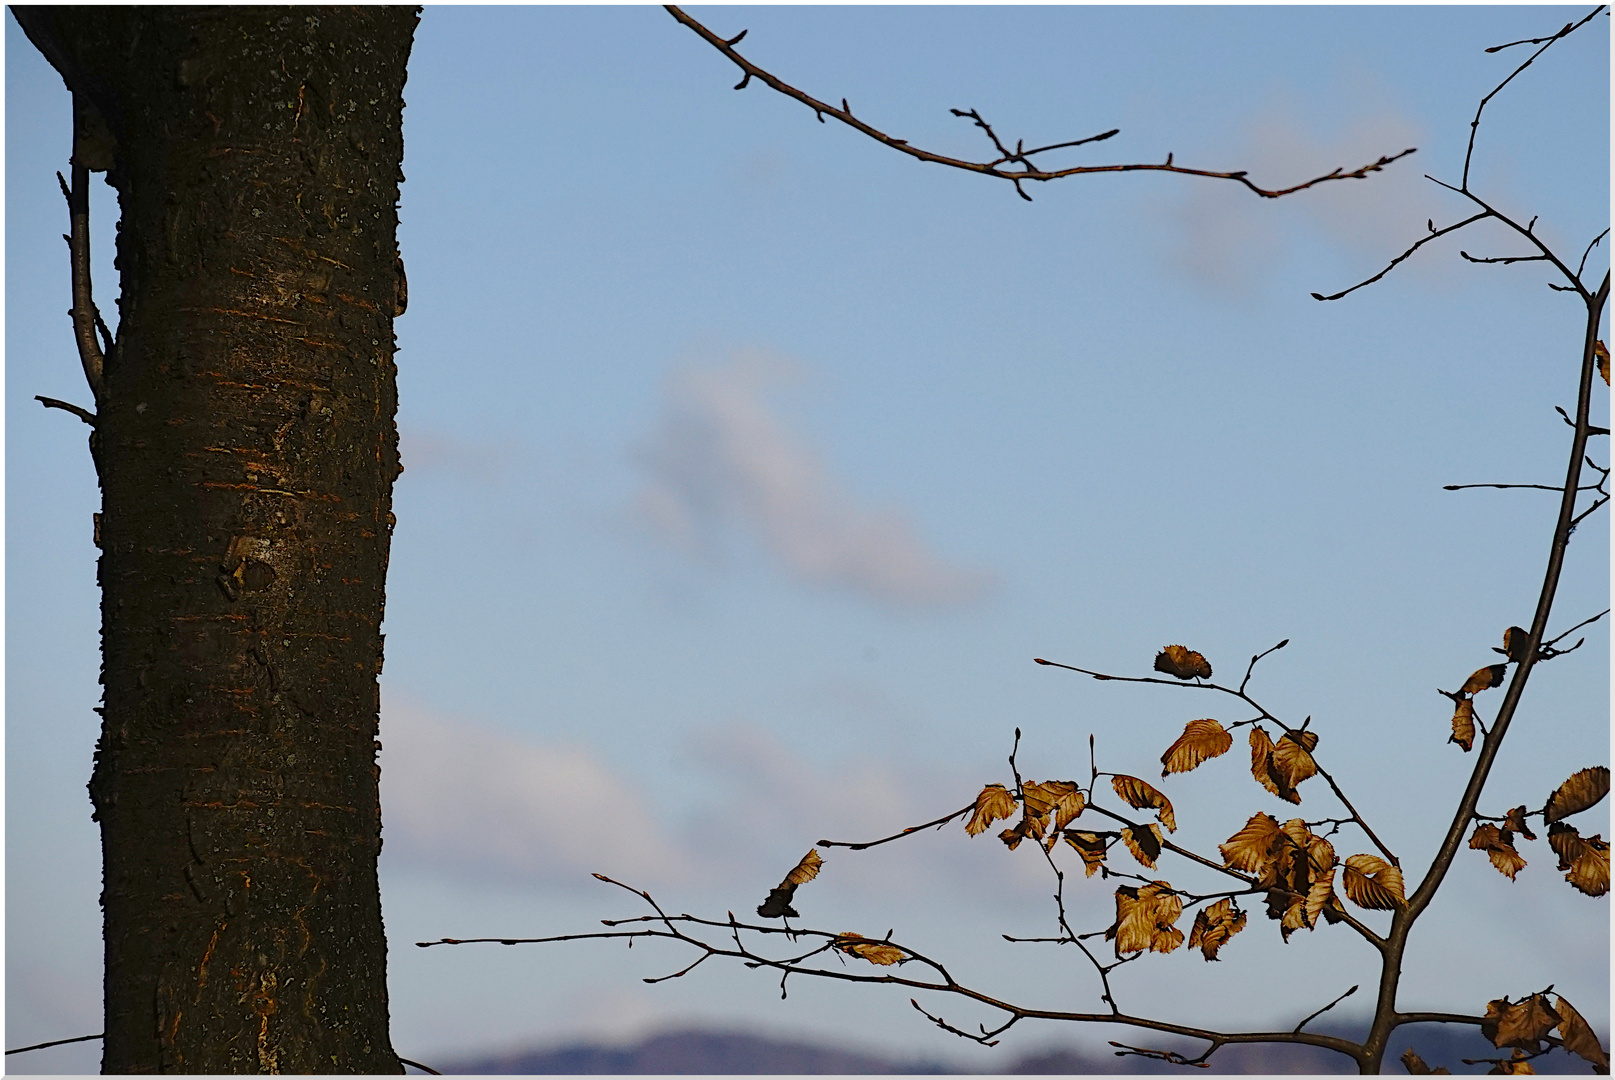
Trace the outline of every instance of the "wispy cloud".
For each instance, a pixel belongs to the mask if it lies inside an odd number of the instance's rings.
[[[685,861],[677,856],[659,823],[646,811],[629,782],[611,772],[589,749],[579,746],[539,745],[471,723],[433,717],[421,709],[387,704],[382,725],[381,779],[386,857],[483,880],[566,885],[586,883],[591,872],[626,874],[646,883],[680,881]]]
[[[649,478],[638,499],[638,512],[657,534],[691,556],[719,552],[732,531],[748,535],[795,579],[809,584],[841,588],[871,600],[897,607],[935,607],[968,603],[983,598],[993,582],[989,574],[953,564],[934,552],[900,509],[864,505],[829,472],[822,460],[769,405],[767,393],[792,380],[799,369],[790,361],[763,351],[739,352],[719,366],[688,365],[674,371],[667,386],[662,414],[637,459]]]
[[[1190,184],[1170,212],[1178,226],[1174,261],[1197,280],[1218,293],[1237,293],[1249,285],[1263,267],[1274,266],[1292,239],[1297,225],[1317,231],[1357,261],[1382,263],[1424,234],[1424,221],[1438,205],[1433,185],[1423,179],[1418,160],[1423,154],[1398,162],[1366,178],[1334,182],[1272,202],[1255,198],[1230,184]],[[1386,106],[1325,139],[1315,136],[1299,118],[1283,106],[1276,106],[1251,123],[1240,145],[1225,155],[1266,186],[1294,183],[1340,167],[1349,170],[1422,143],[1421,133],[1409,118]]]

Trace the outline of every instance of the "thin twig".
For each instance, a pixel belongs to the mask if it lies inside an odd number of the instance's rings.
[[[1359,985],[1353,985],[1339,997],[1302,1020],[1293,1031],[1300,1032],[1309,1022],[1333,1008],[1346,998],[1352,995],[1359,989]]]
[[[97,426],[97,418],[96,414],[70,403],[42,395],[35,395],[35,399],[41,402],[44,407],[64,410],[77,416],[85,423],[93,428]]]
[[[1415,147],[1386,156],[1348,172],[1343,167],[1286,188],[1265,189],[1250,181],[1245,170],[1219,171],[1176,166],[1170,153],[1164,162],[1081,166],[1044,170],[1029,159],[1035,153],[1109,139],[1117,133],[1116,129],[1067,143],[1056,143],[1034,150],[1008,149],[975,110],[952,110],[955,115],[971,119],[986,131],[1000,155],[996,160],[981,163],[930,152],[910,145],[854,117],[844,98],[840,108],[811,96],[786,83],[743,57],[734,47],[746,33],[727,39],[720,37],[675,5],[664,5],[672,16],[722,53],[744,73],[735,89],[744,89],[753,78],[812,109],[821,122],[828,115],[889,147],[920,160],[1011,181],[1022,198],[1031,199],[1020,185],[1027,181],[1045,182],[1075,175],[1153,171],[1236,181],[1263,198],[1278,198],[1330,181],[1365,178],[1397,160],[1415,152]]]
[[[1555,43],[1595,17],[1605,6],[1600,5],[1577,23],[1568,23],[1556,33],[1546,38],[1530,42],[1534,44],[1540,41],[1542,46],[1536,52],[1482,99],[1472,122],[1463,168],[1463,187],[1466,191],[1475,141],[1482,113],[1489,101]],[[1523,42],[1513,42],[1508,45],[1493,47],[1486,52],[1498,51]]]
[[[863,850],[890,842],[932,827],[940,828],[960,817],[971,812],[975,808],[973,803],[956,811],[929,822],[904,829],[892,835],[871,842],[842,842],[827,840],[818,840],[816,846],[825,848],[844,847],[850,850]]]
[[[438,1071],[418,1062],[401,1057],[398,1058],[401,1064],[413,1067],[420,1070],[425,1073],[433,1075],[443,1075]]]
[[[49,1041],[3,1051],[6,1056],[33,1051],[60,1045],[96,1040],[104,1038],[104,1033]]]

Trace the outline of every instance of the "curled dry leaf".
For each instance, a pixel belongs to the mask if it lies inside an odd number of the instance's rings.
[[[1562,1019],[1542,994],[1534,994],[1513,1004],[1506,996],[1489,1002],[1486,1014],[1481,1025],[1481,1031],[1497,1048],[1516,1047],[1535,1053],[1541,1049],[1540,1042]]]
[[[1027,812],[1045,818],[1053,813],[1055,830],[1064,829],[1069,822],[1081,814],[1086,805],[1085,798],[1077,783],[1069,781],[1046,781],[1040,784],[1026,782],[1021,786]]]
[[[1481,668],[1472,673],[1460,689],[1459,693],[1472,694],[1501,685],[1506,675],[1507,664],[1498,664]]]
[[[1147,868],[1154,868],[1162,847],[1162,837],[1158,826],[1152,823],[1133,826],[1126,826],[1122,829],[1121,836],[1128,850],[1139,863]]]
[[[1450,1070],[1444,1067],[1438,1067],[1433,1069],[1426,1064],[1412,1048],[1407,1048],[1399,1058],[1410,1075],[1450,1075]]]
[[[1554,1009],[1560,1016],[1559,1032],[1564,1049],[1581,1057],[1594,1065],[1596,1072],[1608,1073],[1610,1060],[1590,1027],[1569,1002],[1560,994],[1555,1002]]]
[[[1293,790],[1299,787],[1299,783],[1317,774],[1317,768],[1311,754],[1318,741],[1317,733],[1309,732],[1285,733],[1274,746],[1271,767],[1277,773],[1280,786]]]
[[[1501,828],[1504,830],[1518,833],[1530,841],[1538,838],[1530,829],[1526,821],[1527,807],[1523,804],[1508,810]]]
[[[1610,386],[1610,352],[1601,340],[1595,340],[1595,352],[1599,372],[1606,384]]]
[[[833,947],[844,954],[859,957],[879,966],[889,966],[903,962],[906,958],[902,949],[883,941],[868,939],[854,932],[843,932],[833,941]]]
[[[1549,827],[1547,837],[1549,845],[1558,857],[1557,869],[1561,871],[1569,870],[1583,849],[1583,842],[1576,827],[1561,823],[1555,823]]]
[[[1249,739],[1251,754],[1251,769],[1253,777],[1271,793],[1291,803],[1299,804],[1301,800],[1297,791],[1284,780],[1283,774],[1278,771],[1274,761],[1275,746],[1265,730],[1258,725],[1252,727]]]
[[[1580,770],[1565,781],[1549,798],[1544,809],[1545,821],[1550,824],[1594,806],[1608,794],[1610,787],[1610,769],[1600,766]]]
[[[1275,848],[1282,840],[1283,835],[1277,820],[1265,813],[1257,813],[1251,817],[1245,826],[1218,848],[1227,867],[1264,877],[1276,860]]]
[[[1505,630],[1503,637],[1503,653],[1513,662],[1520,662],[1524,659],[1529,638],[1529,631],[1517,626],[1511,626]]]
[[[1158,820],[1170,831],[1175,831],[1176,827],[1173,807],[1165,795],[1142,780],[1128,775],[1115,775],[1112,779],[1112,785],[1118,796],[1136,809],[1152,809],[1157,811]]]
[[[1471,750],[1476,732],[1473,703],[1468,697],[1461,697],[1457,699],[1455,711],[1452,720],[1452,734],[1449,741],[1456,743],[1466,752]]]
[[[1232,747],[1232,736],[1216,719],[1199,719],[1188,722],[1183,733],[1162,755],[1163,778],[1172,773],[1190,771],[1205,761],[1225,753]]]
[[[1171,675],[1182,680],[1212,677],[1212,668],[1203,655],[1180,645],[1167,645],[1157,655],[1154,662],[1154,670]]]
[[[1200,948],[1206,961],[1219,961],[1218,951],[1235,934],[1244,928],[1247,914],[1233,905],[1231,898],[1226,897],[1199,912],[1194,923],[1187,943],[1190,948]]]
[[[1401,869],[1373,855],[1360,854],[1347,857],[1341,883],[1347,896],[1356,906],[1373,910],[1394,910],[1405,905],[1404,884]]]
[[[1097,833],[1071,830],[1066,830],[1063,834],[1064,840],[1080,854],[1085,866],[1085,876],[1090,877],[1103,867],[1107,848],[1104,837]]]
[[[1583,839],[1578,853],[1564,878],[1580,891],[1589,896],[1600,896],[1608,892],[1610,884],[1610,869],[1609,846],[1598,834]]]
[[[968,834],[973,836],[984,832],[994,821],[1012,816],[1015,812],[1017,804],[1013,795],[1002,784],[988,784],[978,796],[971,816],[967,821],[965,827]]]
[[[1469,848],[1486,851],[1493,865],[1512,880],[1527,863],[1518,853],[1513,844],[1513,834],[1506,830],[1501,830],[1489,823],[1483,823],[1477,826],[1469,842]]]
[[[823,861],[816,850],[810,850],[786,876],[779,886],[771,890],[767,898],[757,909],[758,915],[764,918],[789,917],[800,917],[790,905],[797,887],[817,876]]]
[[[1117,919],[1104,935],[1106,940],[1114,940],[1117,955],[1147,950],[1170,954],[1183,943],[1184,935],[1173,926],[1182,914],[1182,902],[1166,881],[1154,881],[1138,887],[1121,886],[1116,890]]]

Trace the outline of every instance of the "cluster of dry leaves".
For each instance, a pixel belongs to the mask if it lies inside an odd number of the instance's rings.
[[[1178,926],[1186,909],[1213,897],[1192,897],[1166,882],[1112,869],[1105,861],[1118,840],[1140,866],[1153,870],[1166,843],[1162,830],[1177,831],[1175,812],[1167,795],[1137,776],[1108,774],[1113,792],[1132,809],[1154,811],[1156,822],[1124,822],[1114,829],[1086,829],[1073,826],[1094,803],[1095,791],[1071,780],[1019,781],[1015,789],[996,783],[986,785],[967,810],[966,833],[977,837],[998,821],[1021,817],[997,836],[1011,851],[1031,840],[1050,853],[1062,840],[1080,855],[1087,875],[1132,877],[1143,883],[1115,888],[1115,920],[1104,932],[1119,957],[1146,952],[1172,953],[1186,944],[1211,962],[1248,919],[1232,895],[1222,895],[1198,911],[1187,937]],[[1292,932],[1348,917],[1340,897],[1365,910],[1396,910],[1407,906],[1402,869],[1394,862],[1366,852],[1340,859],[1332,843],[1299,818],[1282,822],[1259,811],[1219,848],[1223,866],[1246,876],[1252,890],[1264,892],[1267,912],[1287,942]],[[1514,836],[1536,839],[1525,819],[1540,816],[1567,881],[1589,896],[1603,895],[1609,889],[1609,846],[1600,836],[1584,837],[1563,819],[1597,805],[1610,790],[1610,769],[1595,766],[1577,772],[1555,790],[1540,811],[1528,812],[1525,804],[1477,825],[1469,843],[1512,879],[1526,863],[1514,847]],[[1542,1052],[1540,1041],[1557,1027],[1561,1044],[1607,1072],[1608,1062],[1586,1022],[1561,996],[1551,1007],[1545,996],[1552,988],[1516,1003],[1504,998],[1491,1001],[1483,1031],[1499,1048],[1515,1048],[1515,1057],[1495,1063],[1500,1073],[1531,1072],[1529,1057]],[[1285,727],[1276,742],[1259,722],[1250,723],[1251,776],[1268,792],[1292,804],[1300,804],[1299,785],[1319,772],[1314,756],[1317,733]],[[1231,750],[1234,736],[1218,720],[1193,719],[1161,756],[1163,778],[1188,771]],[[1452,740],[1469,751],[1474,733],[1473,694],[1503,684],[1507,664],[1479,668],[1457,692],[1442,692],[1457,703]],[[811,850],[757,909],[763,917],[796,916],[790,905],[796,887],[816,876],[823,861]],[[884,967],[909,959],[901,946],[844,931],[828,947]],[[1213,670],[1202,654],[1173,644],[1156,655],[1154,669],[1182,680],[1209,679]],[[1510,626],[1500,651],[1517,663],[1526,647],[1526,631]],[[1403,1059],[1411,1073],[1432,1071],[1410,1049]]]

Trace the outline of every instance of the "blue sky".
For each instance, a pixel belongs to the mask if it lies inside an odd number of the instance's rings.
[[[613,945],[415,950],[419,938],[562,933],[638,909],[588,876],[607,870],[692,913],[750,910],[816,838],[867,839],[954,809],[999,780],[1016,725],[1028,777],[1084,778],[1090,732],[1104,769],[1143,775],[1205,702],[1177,691],[1102,684],[1030,663],[1035,656],[1139,675],[1170,641],[1204,651],[1222,676],[1284,637],[1252,684],[1267,707],[1321,733],[1319,755],[1407,865],[1423,869],[1469,772],[1434,687],[1456,685],[1532,609],[1553,520],[1551,494],[1440,490],[1477,480],[1554,483],[1561,477],[1582,319],[1535,266],[1475,267],[1457,255],[1516,252],[1496,231],[1432,246],[1378,285],[1330,305],[1309,298],[1356,282],[1465,205],[1424,178],[1457,179],[1475,103],[1524,57],[1483,48],[1554,31],[1579,8],[692,8],[775,74],[921,147],[983,158],[987,141],[948,108],[978,108],[1005,136],[1042,144],[1120,127],[1119,137],[1063,158],[1245,168],[1270,187],[1418,146],[1383,174],[1266,202],[1227,182],[1147,174],[1066,179],[1031,191],[906,159],[757,85],[736,94],[733,66],[657,8],[428,8],[410,62],[400,234],[412,299],[398,326],[401,447],[383,682],[384,897],[397,1050],[420,1061],[576,1036],[627,1037],[673,1023],[739,1024],[994,1067],[1006,1050],[1115,1035],[1030,1025],[990,1052],[937,1032],[898,993],[802,981],[782,1003],[772,978],[713,963],[674,983],[643,985],[692,957]],[[96,729],[95,485],[80,425],[31,396],[85,397],[71,345],[58,170],[69,152],[69,99],[11,19],[6,21],[7,1045],[99,1030],[98,844],[84,791]],[[836,853],[797,904],[815,927],[897,935],[993,990],[1051,1007],[1096,1008],[1097,982],[1079,959],[998,938],[1052,932],[1050,888],[1035,859],[954,829],[859,856]],[[1466,851],[1413,939],[1403,1003],[1465,1012],[1554,983],[1590,1018],[1608,1018],[1608,905],[1570,890],[1540,840],[1514,884]],[[1476,151],[1473,185],[1576,254],[1608,223],[1608,26],[1602,20],[1552,50],[1489,106]],[[1340,929],[1280,938],[1256,916],[1216,966],[1182,952],[1124,968],[1121,1004],[1191,1023],[1289,1025],[1375,971],[1369,949]],[[1535,676],[1483,808],[1536,805],[1573,770],[1609,762],[1608,630],[1599,623],[1584,648]],[[1286,809],[1252,782],[1239,751],[1162,785],[1178,807],[1179,842],[1209,852],[1255,812]],[[1576,533],[1555,627],[1603,609],[1609,592],[1607,516]],[[112,192],[95,185],[98,293],[111,307]],[[1080,929],[1109,924],[1112,890],[1095,879],[1072,890]],[[96,1051],[67,1047],[13,1068],[90,1070]],[[1303,788],[1307,816],[1332,814],[1329,797]],[[1608,832],[1607,805],[1585,815],[1584,832]],[[990,1019],[944,1002],[950,1020]]]

